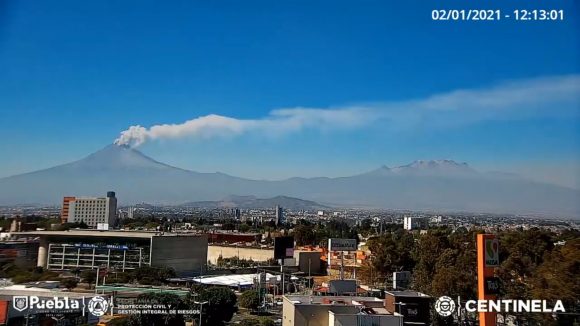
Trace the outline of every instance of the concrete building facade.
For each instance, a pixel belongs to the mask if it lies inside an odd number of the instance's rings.
[[[285,223],[283,207],[277,205],[275,208],[275,219],[276,225],[281,225]]]
[[[105,223],[112,225],[115,223],[117,210],[117,199],[113,191],[108,192],[106,197],[64,197],[61,213],[61,220],[70,223],[77,223],[84,222],[89,226],[95,228],[100,223]]]
[[[207,262],[208,244],[206,235],[170,233],[161,234],[150,232],[102,231],[93,231],[76,230],[72,231],[38,231],[13,233],[19,237],[39,237],[39,244],[37,265],[51,270],[94,269],[99,267],[121,271],[133,269],[143,266],[164,267],[169,267],[174,269],[178,275],[185,276],[196,275],[204,271]]]
[[[65,196],[63,199],[63,201],[61,211],[61,223],[67,223],[68,221],[70,205],[71,202],[75,202],[74,201],[76,198],[72,196]]]
[[[282,326],[335,326],[358,325],[397,326],[403,326],[403,316],[397,313],[392,313],[386,310],[381,299],[370,297],[332,296],[318,296],[290,295],[283,298],[283,311]]]
[[[242,259],[257,261],[266,261],[274,258],[274,249],[266,249],[250,247],[233,246],[211,245],[208,248],[208,259],[211,263],[216,264],[219,257],[226,258],[238,257]]]
[[[0,263],[10,263],[23,268],[26,268],[35,266],[37,260],[38,248],[38,242],[34,241],[2,241],[0,244]]]

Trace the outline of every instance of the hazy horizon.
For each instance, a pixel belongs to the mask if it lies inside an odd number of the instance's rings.
[[[132,147],[132,149],[136,150],[143,154],[149,158],[170,166],[195,172],[206,173],[222,173],[236,177],[252,180],[257,180],[280,181],[287,180],[293,178],[315,178],[319,177],[334,178],[347,177],[354,176],[374,171],[385,167],[392,168],[404,167],[420,161],[428,162],[429,161],[452,161],[453,163],[466,164],[472,169],[478,173],[506,173],[515,175],[533,181],[546,183],[570,188],[578,190],[578,188],[564,184],[559,184],[550,180],[546,180],[513,171],[492,169],[481,169],[467,162],[457,161],[449,158],[427,159],[419,159],[408,162],[397,163],[393,164],[383,164],[376,166],[370,166],[363,170],[353,171],[349,174],[325,174],[322,171],[321,174],[303,175],[289,175],[284,177],[274,178],[265,178],[263,172],[254,176],[240,175],[233,174],[226,171],[209,171],[197,170],[182,166],[175,165],[158,159],[147,154],[141,151],[140,148]],[[0,175],[0,179],[34,172],[52,168],[56,166],[64,165],[81,160],[94,153],[113,144],[109,144],[92,153],[83,156],[76,160],[64,162],[51,166],[43,167],[39,169],[5,176]]]

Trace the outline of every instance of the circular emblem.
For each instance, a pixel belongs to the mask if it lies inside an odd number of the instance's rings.
[[[435,303],[435,309],[441,316],[446,317],[451,315],[454,313],[456,306],[455,302],[449,297],[447,296],[441,296],[443,297],[439,297]]]
[[[89,312],[96,316],[103,316],[108,310],[109,306],[109,302],[104,298],[100,296],[96,296],[92,298],[91,299],[88,304],[88,308]]]

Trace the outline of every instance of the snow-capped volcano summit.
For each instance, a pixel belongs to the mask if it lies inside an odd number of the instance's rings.
[[[459,173],[463,174],[470,173],[478,173],[474,170],[466,163],[458,163],[452,160],[445,160],[417,160],[409,164],[393,168],[391,171],[397,173],[415,173],[438,174],[452,174]]]
[[[465,162],[461,163],[455,162],[454,160],[444,159],[442,160],[417,160],[405,166],[409,167],[418,168],[429,168],[452,167],[466,167],[469,165]]]
[[[467,175],[471,174],[476,175],[480,173],[473,169],[466,163],[459,163],[452,160],[445,160],[417,160],[409,164],[390,168],[388,166],[384,165],[377,169],[366,173],[366,175],[379,176],[408,175],[435,175],[444,176]]]

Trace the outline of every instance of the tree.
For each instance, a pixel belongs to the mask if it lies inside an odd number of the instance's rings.
[[[547,233],[538,229],[531,229],[518,232],[504,232],[499,235],[501,265],[499,269],[500,276],[505,280],[504,288],[506,296],[511,297],[522,297],[522,294],[528,292],[528,279],[533,275],[536,268],[543,262],[544,254],[553,248],[553,238]],[[528,293],[525,298],[529,298]]]
[[[316,236],[312,227],[312,226],[301,223],[295,227],[294,226],[293,232],[294,238],[296,242],[296,245],[300,246],[307,245],[311,245],[315,244],[316,238]]]
[[[96,271],[94,270],[83,270],[85,271],[81,272],[80,276],[83,281],[89,284],[89,288],[91,288],[93,283],[95,283],[96,279]]]
[[[500,292],[500,298],[513,299],[511,298],[528,299],[534,299],[532,283],[533,277],[537,272],[537,268],[543,263],[544,259],[554,247],[553,242],[553,235],[548,231],[541,230],[537,228],[533,228],[528,230],[522,230],[515,232],[503,232],[499,233],[499,250],[500,266],[497,271],[497,275],[501,281]],[[512,313],[516,318],[516,322],[521,323],[532,320],[537,317],[532,313]]]
[[[415,263],[411,255],[414,245],[414,240],[412,235],[404,231],[402,232],[389,233],[369,239],[367,243],[368,247],[372,254],[372,258],[366,261],[361,268],[361,277],[373,284],[378,278],[381,282],[395,271],[412,270]]]
[[[77,267],[78,268],[74,268],[70,271],[75,275],[76,278],[77,276],[77,279],[82,271],[81,269]]]
[[[476,255],[474,251],[461,251],[451,248],[443,250],[442,256],[438,260],[436,264],[435,271],[432,282],[432,291],[430,294],[434,296],[441,296],[445,295],[453,297],[460,296],[466,299],[476,299],[477,279]]]
[[[580,269],[580,237],[573,240],[568,240],[565,244],[547,254],[544,261],[537,269],[533,275],[531,280],[532,286],[531,293],[533,297],[548,300],[553,303],[557,300],[561,300],[566,309],[567,314],[563,315],[557,315],[557,321],[559,325],[573,324],[574,313],[580,312],[580,277],[577,276]],[[538,322],[544,325],[555,324],[556,321],[550,316],[545,316],[541,315],[533,315],[542,318]]]
[[[61,219],[59,218],[45,218],[38,221],[37,224],[39,228],[43,228],[47,230],[50,230],[53,224],[56,225],[60,224],[61,223]]]
[[[200,307],[194,302],[203,302],[207,301],[207,303],[203,305],[203,309],[202,316],[204,325],[216,325],[214,326],[224,325],[225,322],[230,321],[236,311],[237,298],[233,291],[228,288],[216,287],[211,287],[203,289],[198,289],[198,293],[188,295],[186,302],[191,306],[195,308]]]
[[[413,255],[416,262],[416,266],[414,270],[413,275],[415,286],[419,291],[426,293],[432,293],[432,283],[438,258],[447,247],[448,249],[447,237],[443,236],[440,232],[430,232],[421,236],[415,248]]]
[[[499,299],[545,299],[549,301],[562,300],[567,313],[554,317],[550,314],[518,313],[511,313],[519,324],[558,325],[574,325],[575,312],[580,311],[580,279],[578,273],[580,262],[580,233],[570,229],[560,234],[536,228],[528,229],[497,231],[500,245],[500,265],[495,274],[500,280]],[[460,296],[466,300],[476,299],[477,281],[477,267],[476,234],[485,232],[481,230],[461,228],[452,231],[448,228],[436,228],[414,239],[411,233],[398,230],[368,240],[367,244],[372,254],[364,263],[359,274],[363,279],[371,273],[376,280],[377,275],[385,275],[400,268],[412,271],[412,288],[435,297],[445,295],[452,297]],[[433,318],[434,324],[443,325],[452,321],[445,318]],[[553,245],[560,240],[566,241],[563,245]]]
[[[131,271],[127,276],[121,279],[126,279],[131,282],[133,281],[145,285],[160,285],[166,283],[168,278],[176,277],[175,271],[173,269],[166,267],[158,267],[142,266]]]
[[[369,235],[373,233],[373,224],[371,219],[370,218],[366,218],[362,220],[361,219],[359,226],[359,231],[364,235]]]
[[[12,282],[19,284],[31,282],[38,281],[39,277],[39,274],[33,273],[26,271],[22,271],[22,272],[16,275],[11,278]]]
[[[239,232],[240,232],[244,233],[249,231],[250,230],[250,226],[248,224],[244,223],[239,225]]]
[[[325,232],[324,237],[328,239],[329,238],[340,238],[357,239],[358,241],[358,236],[356,230],[347,223],[347,220],[342,219],[338,220],[334,219],[329,221],[323,229]]]
[[[28,270],[24,270],[14,265],[9,264],[6,269],[2,271],[15,283],[18,284],[31,282],[42,281],[55,281],[59,280],[58,274],[54,272],[45,270],[41,267],[35,267]]]
[[[242,326],[274,326],[275,324],[273,320],[269,318],[265,317],[248,317],[241,321],[239,325]]]
[[[68,288],[66,289],[71,290],[73,289],[78,285],[78,281],[76,278],[70,277],[69,278],[65,278],[60,280],[60,285],[63,287]]]
[[[239,305],[244,308],[252,310],[256,310],[260,305],[260,296],[257,290],[248,290],[244,292],[243,292],[239,300]]]
[[[134,281],[133,274],[129,271],[123,272],[113,271],[107,275],[107,280],[106,278],[107,283],[130,283]]]

